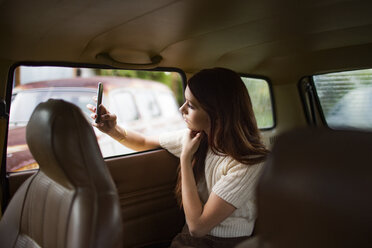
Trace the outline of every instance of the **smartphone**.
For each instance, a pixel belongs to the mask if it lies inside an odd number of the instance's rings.
[[[96,123],[100,122],[101,115],[100,111],[101,113],[99,106],[100,106],[102,102],[103,90],[103,85],[100,81],[98,84],[97,96],[96,113],[97,116],[95,121]]]

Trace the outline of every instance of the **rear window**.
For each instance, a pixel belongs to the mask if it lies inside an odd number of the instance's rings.
[[[363,129],[372,130],[372,69],[365,69],[363,70],[358,70],[341,72],[325,74],[313,76],[313,79],[316,91],[325,120],[328,126],[333,129]]]

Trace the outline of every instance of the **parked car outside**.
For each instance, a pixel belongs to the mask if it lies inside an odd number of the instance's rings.
[[[38,168],[38,165],[33,158],[28,148],[25,137],[25,130],[29,119],[34,109],[38,104],[51,98],[58,99],[62,99],[73,103],[81,109],[91,123],[90,112],[86,107],[87,103],[94,104],[93,98],[96,94],[98,82],[102,82],[104,86],[103,104],[112,112],[117,114],[119,124],[128,128],[148,135],[161,133],[185,127],[184,123],[174,96],[171,90],[163,84],[158,82],[134,78],[114,77],[95,77],[83,78],[78,77],[74,78],[34,82],[16,87],[13,91],[10,115],[7,154],[7,172],[12,172]],[[103,156],[106,157],[130,153],[133,152],[108,136],[95,129],[97,137]]]

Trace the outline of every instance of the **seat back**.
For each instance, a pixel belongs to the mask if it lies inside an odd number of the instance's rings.
[[[267,161],[257,189],[258,211],[258,236],[241,244],[238,248],[258,248],[314,248],[371,247],[372,241],[372,133],[357,131],[333,131],[326,129],[300,129],[286,133],[278,138]]]
[[[258,229],[259,238],[255,247],[285,248],[298,247],[304,248],[323,247],[371,247],[372,241],[372,133],[359,131],[334,131],[322,129],[300,129],[285,134],[279,137],[266,164],[264,171],[258,185]]]
[[[32,177],[26,181],[15,195],[8,206],[0,223],[0,247],[120,247],[122,243],[122,228],[120,208],[116,189],[112,179],[103,159],[92,127],[87,121],[79,108],[74,105],[61,100],[49,100],[48,102],[42,103],[35,109],[27,126],[26,135],[28,146],[35,159],[39,163],[40,170]]]

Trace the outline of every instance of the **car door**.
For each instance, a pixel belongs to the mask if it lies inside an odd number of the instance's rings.
[[[149,245],[157,245],[157,247],[167,246],[175,235],[181,230],[184,224],[184,217],[182,209],[178,206],[174,195],[174,191],[177,175],[177,168],[179,164],[179,160],[164,149],[158,149],[149,151],[114,157],[105,159],[107,165],[114,181],[116,185],[120,201],[123,227],[124,247],[141,247]],[[29,177],[33,175],[37,170],[30,170],[10,173],[8,177],[10,197],[12,197],[21,184]]]
[[[181,230],[184,223],[184,217],[182,209],[178,206],[175,198],[174,191],[177,175],[177,170],[180,160],[163,149],[155,150],[106,159],[106,162],[117,188],[121,205],[123,225],[123,234],[125,247],[134,247],[143,246],[151,244],[168,244],[175,235]]]

